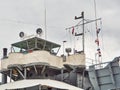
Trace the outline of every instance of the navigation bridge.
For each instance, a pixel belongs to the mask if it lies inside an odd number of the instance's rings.
[[[22,40],[22,41],[11,44],[11,51],[7,57],[7,50],[8,49],[4,48],[4,56],[2,60],[1,61],[1,67],[0,71],[2,74],[2,84],[7,83],[7,76],[11,77],[10,78],[10,82],[19,80],[28,79],[54,79],[63,80],[64,78],[64,73],[69,72],[75,68],[75,67],[80,68],[85,68],[85,54],[81,52],[82,53],[76,53],[72,55],[64,56],[65,55],[59,56],[57,56],[57,54],[60,48],[60,45],[46,40],[42,39],[38,37],[35,36],[30,38]],[[58,75],[63,75],[59,77],[59,76],[57,78],[57,74]],[[75,82],[76,81],[72,82],[75,83]]]

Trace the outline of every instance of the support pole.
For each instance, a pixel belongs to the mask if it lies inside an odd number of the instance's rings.
[[[39,90],[43,90],[41,88],[41,85],[39,85]]]
[[[84,49],[85,45],[84,42],[85,44],[85,39],[84,28],[84,12],[82,12],[82,16],[83,22],[83,43],[82,41],[83,45],[83,53],[85,50]]]
[[[12,82],[12,69],[10,69],[10,82]]]
[[[65,45],[66,41],[63,41],[63,55],[65,55]]]
[[[62,67],[61,72],[61,81],[65,80],[64,79],[63,72],[64,74],[64,69]]]
[[[27,70],[25,66],[24,71],[24,79],[28,78],[27,77]]]
[[[18,69],[16,69],[23,78],[24,79],[25,79],[25,75],[24,77],[25,72],[24,74]]]

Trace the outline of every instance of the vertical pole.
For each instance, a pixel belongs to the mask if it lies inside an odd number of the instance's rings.
[[[85,39],[84,28],[84,12],[82,12],[83,22],[83,53],[85,51],[84,48]]]
[[[10,69],[10,83],[12,80],[12,69]]]
[[[97,64],[97,53],[95,53],[95,64]]]
[[[73,53],[75,54],[76,47],[76,43],[75,36],[74,37],[74,46]]]
[[[47,30],[46,25],[47,27],[46,22],[46,7],[45,9],[45,39],[47,39]]]
[[[84,48],[85,44],[85,36],[84,32],[85,34],[84,27],[84,23],[85,25],[84,20],[84,12],[81,12],[81,16],[79,17],[75,16],[75,21],[77,19],[81,19],[82,17],[83,24],[82,22],[83,27],[83,31],[82,34],[83,32],[82,37],[82,42],[83,52],[84,54],[85,49],[84,51],[85,46]]]
[[[38,49],[37,42],[37,38],[35,38],[35,49]]]
[[[41,88],[41,85],[39,85],[39,90],[43,90]]]
[[[65,45],[66,41],[63,41],[63,55],[65,54],[64,50],[65,52]]]
[[[30,49],[29,46],[28,40],[27,42],[26,40],[27,47],[27,51]]]
[[[46,0],[44,0],[44,11],[45,17],[44,18],[45,22],[44,20],[45,28],[45,39],[47,39],[47,34],[46,21]]]
[[[64,54],[64,40],[63,42],[63,56]]]
[[[98,23],[97,23],[97,20],[95,21],[95,26],[96,26],[96,37],[98,38],[96,40],[98,40],[99,43],[99,36],[98,36],[97,30],[98,30]],[[97,19],[97,9],[96,9],[96,0],[94,0],[94,11],[95,11],[95,19]],[[98,58],[97,58],[98,63],[100,64],[102,60],[101,59],[100,57],[101,57],[101,55],[100,56],[98,51]],[[100,48],[99,45],[97,45],[98,50]],[[100,67],[101,67],[101,64]],[[100,52],[101,53],[101,52]]]
[[[85,77],[84,79],[85,74],[85,70],[83,70],[82,75],[82,85],[81,85],[83,89],[84,87],[84,81]]]
[[[64,69],[62,67],[61,72],[61,81],[63,81],[63,77]]]
[[[27,71],[25,66],[24,71],[24,79],[28,78],[27,77]]]

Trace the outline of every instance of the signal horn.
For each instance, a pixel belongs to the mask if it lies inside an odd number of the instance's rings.
[[[20,32],[19,35],[22,39],[25,35],[24,32]]]
[[[40,28],[39,27],[36,31],[36,33],[40,35],[42,33],[42,29]]]

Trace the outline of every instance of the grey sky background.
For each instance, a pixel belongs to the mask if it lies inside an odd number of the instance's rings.
[[[79,20],[75,21],[73,16],[80,16],[81,12],[84,11],[85,13],[85,18],[88,19],[93,19],[95,18],[94,13],[94,0],[46,0],[44,4],[44,0],[0,0],[0,49],[1,53],[0,54],[2,57],[2,48],[6,47],[10,50],[10,44],[20,40],[19,35],[18,37],[19,32],[23,31],[29,35],[34,34],[37,28],[40,27],[44,29],[44,20],[45,16],[44,12],[45,8],[44,8],[46,5],[46,10],[47,30],[47,39],[50,40],[54,41],[62,45],[62,41],[67,39],[68,37],[68,33],[70,33],[65,30],[65,28],[73,26],[79,22]],[[102,55],[103,61],[109,61],[113,59],[114,57],[119,56],[120,51],[119,49],[120,39],[119,41],[120,35],[119,36],[120,30],[120,24],[120,0],[96,0],[97,6],[97,18],[101,17],[102,19],[102,29],[100,33],[100,42],[102,51]],[[94,41],[95,41],[95,22],[85,26],[86,33],[85,37],[86,37],[85,47],[86,57],[94,59],[97,47]]]

